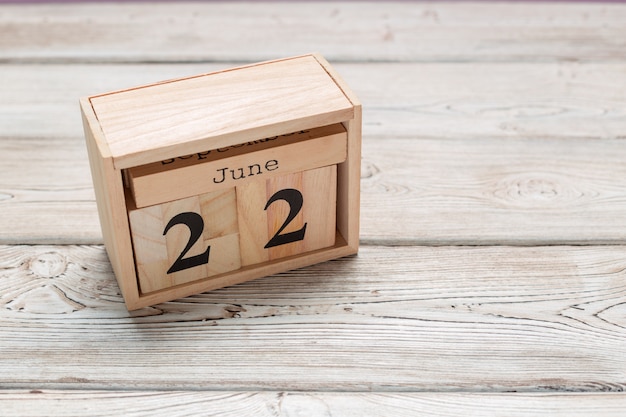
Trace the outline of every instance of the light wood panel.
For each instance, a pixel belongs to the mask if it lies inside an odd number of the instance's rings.
[[[96,391],[6,390],[0,392],[0,405],[8,415],[27,415],[31,417],[82,417],[86,415],[109,416],[163,416],[172,417],[194,415],[213,415],[238,417],[242,415],[252,415],[260,417],[286,417],[307,415],[311,417],[346,416],[405,416],[426,415],[436,417],[458,417],[460,410],[474,417],[505,415],[509,417],[535,417],[539,415],[565,415],[573,417],[622,417],[626,404],[626,395],[619,393],[591,394],[587,393],[517,394],[467,393],[356,393],[248,391],[244,392],[152,391]]]
[[[261,63],[139,87],[89,97],[89,101],[94,110],[111,151],[116,167],[125,168],[156,162],[169,158],[239,144],[249,141],[342,122],[354,118],[353,106],[316,57],[309,55]]]
[[[4,6],[0,15],[0,58],[5,62],[43,61],[70,62],[240,61],[251,62],[318,51],[331,60],[372,61],[499,61],[614,60],[623,58],[626,35],[626,7],[621,4],[563,4],[475,2],[459,6],[456,2],[403,2],[385,2],[384,7],[374,2],[307,2],[302,4],[254,2],[248,3],[195,2],[170,4],[158,3],[148,8],[140,4],[115,4]]]
[[[1,386],[14,387],[152,389],[286,390],[553,391],[623,391],[626,359],[623,355],[626,295],[626,246],[567,247],[389,247],[363,246],[357,257],[345,258],[129,313],[124,306],[102,246],[4,246],[0,248],[0,294]]]

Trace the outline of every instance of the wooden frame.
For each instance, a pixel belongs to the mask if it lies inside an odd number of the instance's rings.
[[[105,245],[127,307],[131,310],[348,255],[357,253],[359,244],[359,230],[361,130],[361,104],[325,59],[316,53],[262,63],[83,98],[80,102],[91,169]],[[262,138],[330,125],[341,122],[347,133],[346,160],[337,164],[336,239],[333,246],[283,258],[243,267],[234,271],[148,293],[142,293],[138,284],[128,213],[129,202],[133,197],[126,178],[127,170],[167,159],[240,144],[254,138]]]

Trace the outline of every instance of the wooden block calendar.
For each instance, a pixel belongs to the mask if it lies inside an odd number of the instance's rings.
[[[80,101],[89,158],[105,245],[127,307],[131,310],[356,253],[359,242],[359,198],[361,131],[361,104],[330,65],[320,55],[310,54],[152,84],[84,98]]]

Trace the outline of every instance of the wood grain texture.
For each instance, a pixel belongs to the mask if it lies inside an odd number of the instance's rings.
[[[624,146],[626,83],[614,82],[624,77],[626,66],[618,63],[590,64],[468,64],[342,64],[338,68],[364,102],[363,188],[362,233],[364,240],[380,242],[390,238],[396,242],[490,243],[529,244],[533,242],[566,243],[623,243],[625,232],[614,224],[624,224],[623,170]],[[214,69],[196,65],[85,66],[46,66],[46,78],[38,66],[6,65],[0,67],[7,95],[0,103],[0,128],[9,135],[0,139],[0,179],[3,215],[0,219],[0,240],[5,243],[101,243],[101,238],[75,97],[93,90],[103,90]],[[393,221],[394,216],[407,222],[407,228]],[[487,208],[484,217],[477,209]],[[113,69],[115,77],[106,76]]]
[[[244,66],[204,75],[191,77],[89,97],[117,167],[126,168],[158,161],[169,158],[238,144],[249,141],[342,122],[354,118],[353,106],[314,56],[309,55]]]
[[[623,416],[626,402],[625,390],[626,246],[598,246],[607,243],[624,243],[624,143],[626,128],[625,5],[612,3],[438,2],[212,3],[117,3],[0,6],[0,243],[51,243],[55,246],[0,245],[0,415],[162,415],[381,416],[392,415]],[[326,56],[363,102],[362,245],[359,255],[127,313],[103,247],[64,244],[102,243],[76,98],[231,67],[236,64],[296,55],[317,50]],[[415,246],[447,243],[497,245],[480,247]],[[561,243],[585,246],[541,246]]]
[[[626,395],[620,393],[502,394],[478,393],[340,393],[318,392],[240,392],[94,391],[74,390],[70,391],[48,390],[0,390],[0,405],[7,414],[37,417],[131,416],[162,416],[173,417],[193,415],[229,416],[288,417],[302,416],[319,417],[359,416],[364,417],[426,415],[436,417],[458,417],[460,410],[474,417],[505,415],[509,417],[535,417],[539,415],[565,415],[575,417],[622,417],[626,402]]]
[[[626,223],[626,141],[571,138],[500,138],[464,139],[415,138],[409,139],[370,136],[363,139],[361,194],[361,238],[364,243],[389,244],[556,244],[621,243],[626,240],[626,229],[617,226]],[[82,154],[82,142],[69,140],[57,142],[35,141],[42,151],[34,161],[30,161],[32,150],[17,139],[0,141],[0,158],[12,161],[9,165],[0,165],[0,192],[6,197],[1,202],[3,214],[0,218],[0,241],[7,243],[100,243],[102,239],[92,190],[89,186],[89,170],[87,160],[73,156]],[[62,143],[68,153],[53,149],[53,143]]]
[[[368,243],[403,244],[557,244],[622,243],[626,237],[626,230],[618,225],[626,224],[626,211],[621,208],[626,201],[625,186],[620,183],[625,174],[626,142],[579,139],[559,139],[539,137],[524,139],[496,139],[468,140],[464,138],[450,140],[434,139],[404,140],[394,139],[364,140],[363,148],[362,203],[363,220],[362,239]]]
[[[16,242],[44,243],[81,241],[81,243],[102,241],[86,149],[83,141],[78,138],[27,138],[11,139],[2,137],[0,143],[0,240],[4,242]]]
[[[586,247],[362,247],[358,257],[345,258],[129,313],[124,306],[102,246],[4,246],[0,248],[0,311],[1,323],[0,385],[6,388],[172,389],[398,391],[622,391],[625,387],[626,360],[623,356],[626,295],[626,248],[622,246]]]
[[[372,2],[308,2],[304,4],[275,3],[180,3],[173,4],[159,3],[148,8],[140,4],[112,4],[4,6],[0,15],[0,57],[5,62],[81,62],[240,61],[251,62],[318,51],[331,60],[370,61],[502,61],[613,60],[623,58],[626,35],[626,7],[622,4],[542,4],[475,2],[460,7],[454,2],[386,2],[384,7]]]
[[[618,81],[624,78],[625,62],[490,63],[474,62],[446,63],[337,63],[330,61],[363,103],[363,137],[374,135],[398,137],[464,137],[471,139],[490,137],[535,137],[539,136],[619,139],[625,137],[626,123],[625,110],[626,84]],[[236,63],[90,65],[78,63],[65,65],[0,65],[0,84],[4,97],[0,104],[0,127],[3,137],[53,138],[82,137],[83,133],[76,103],[78,97],[225,69]]]
[[[133,257],[130,230],[122,172],[115,169],[109,149],[98,125],[97,118],[87,100],[81,99],[80,105],[84,129],[85,143],[88,153],[91,176],[93,182],[102,234],[108,256],[122,293],[128,307],[132,308],[139,296],[139,292],[136,282],[136,274]]]

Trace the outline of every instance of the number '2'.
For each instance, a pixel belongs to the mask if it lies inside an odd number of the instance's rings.
[[[289,214],[284,222],[273,237],[268,242],[264,247],[266,249],[302,240],[304,239],[307,223],[305,223],[303,227],[295,231],[283,234],[280,234],[296,216],[300,211],[303,205],[303,197],[300,191],[293,189],[282,189],[271,196],[266,205],[264,210],[267,210],[272,203],[279,200],[284,200],[289,204],[290,208]]]
[[[168,270],[166,274],[169,274],[204,264],[207,264],[209,260],[210,247],[209,245],[204,253],[186,258],[183,258],[201,236],[204,228],[204,220],[198,213],[192,212],[183,212],[175,216],[169,221],[164,230],[163,235],[166,235],[170,228],[178,224],[184,224],[190,229],[190,237],[185,247],[178,257]]]
[[[200,214],[193,212],[184,212],[176,215],[169,221],[164,230],[163,235],[166,235],[169,230],[175,225],[182,224],[186,225],[190,231],[190,237],[185,247],[177,258],[168,270],[167,274],[173,273],[205,264],[209,263],[210,245],[203,253],[185,258],[186,254],[202,235],[204,228],[204,220]],[[303,204],[303,197],[301,192],[295,189],[282,189],[271,196],[263,210],[267,210],[275,201],[284,200],[289,204],[290,210],[288,216],[275,234],[267,243],[264,247],[266,249],[298,241],[303,240],[305,235],[307,224],[306,222],[299,230],[282,234],[281,233],[298,214],[302,208]]]

